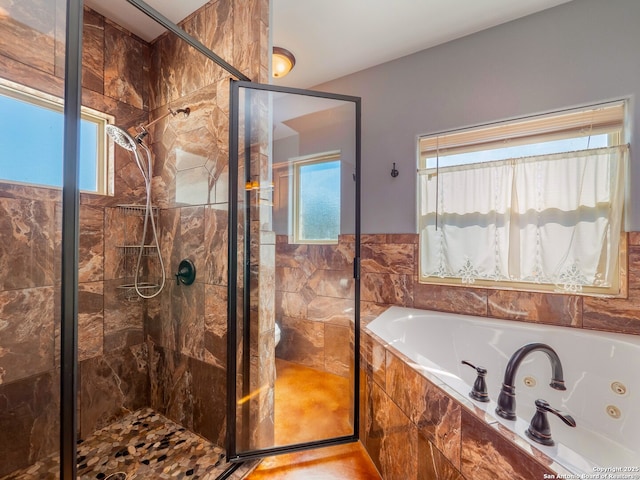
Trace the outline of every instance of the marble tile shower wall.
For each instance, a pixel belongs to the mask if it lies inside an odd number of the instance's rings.
[[[281,341],[276,350],[276,357],[346,377],[350,375],[351,327],[353,322],[354,288],[353,277],[354,239],[353,235],[341,235],[337,245],[303,245],[289,244],[286,235],[278,235],[276,243],[276,316],[281,328]]]
[[[226,362],[228,213],[229,127],[229,74],[174,35],[164,35],[153,42],[151,58],[151,120],[165,114],[168,109],[191,108],[189,117],[169,117],[152,126],[149,137],[155,161],[153,175],[154,204],[160,207],[160,225],[162,249],[168,281],[165,292],[147,303],[145,330],[149,350],[150,400],[152,408],[220,445],[224,444],[226,429]],[[268,46],[267,41],[268,1],[219,0],[209,3],[179,24],[183,29],[255,81],[267,81]],[[173,276],[181,259],[189,259],[196,265],[196,282],[190,286],[178,285]]]
[[[225,357],[226,299],[226,258],[219,253],[226,250],[226,208],[228,79],[194,52],[165,35],[151,46],[93,11],[84,8],[82,105],[114,116],[114,123],[125,128],[147,122],[173,102],[188,101],[193,111],[191,118],[153,130],[152,137],[155,157],[154,188],[164,193],[154,200],[161,206],[162,241],[170,287],[158,300],[180,327],[165,328],[158,318],[158,304],[123,301],[117,288],[130,273],[116,246],[140,229],[137,219],[124,217],[116,205],[143,202],[144,184],[132,157],[123,149],[115,148],[110,196],[81,193],[80,218],[79,323],[79,429],[82,437],[136,408],[163,403],[171,416],[218,442],[223,412],[204,417],[212,393],[206,385],[218,390],[224,381],[220,374]],[[40,459],[57,449],[59,340],[59,292],[61,237],[61,195],[59,190],[0,182],[0,431],[12,434],[0,436],[0,448],[6,461],[0,462],[0,476]],[[0,24],[0,78],[63,98],[65,1],[25,0],[4,5],[7,15]],[[268,1],[219,0],[208,4],[185,21],[184,28],[253,79],[266,80]],[[177,259],[194,256],[201,276],[191,291],[174,289],[171,280]],[[175,370],[185,367],[182,390],[166,388],[179,376]],[[177,411],[181,392],[190,400],[182,413]],[[195,154],[208,158],[202,165],[194,165]]]
[[[487,480],[501,477],[526,480],[553,473],[549,468],[548,460],[534,455],[523,445],[516,446],[512,437],[491,427],[466,404],[461,403],[427,380],[409,366],[410,361],[385,347],[384,343],[363,329],[361,356],[361,438],[368,452],[385,479],[420,480]],[[364,235],[362,239],[362,291],[363,325],[390,304],[459,313],[631,334],[640,334],[640,232],[628,233],[628,298],[604,299],[564,295],[422,285],[417,283],[417,235]]]

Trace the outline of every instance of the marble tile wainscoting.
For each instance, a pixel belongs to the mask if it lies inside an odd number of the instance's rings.
[[[281,341],[276,350],[276,357],[344,377],[350,376],[352,348],[351,344],[354,300],[353,261],[355,254],[354,239],[353,235],[340,235],[337,245],[289,244],[287,235],[276,235],[276,318],[281,328]]]
[[[629,232],[627,236],[627,256],[622,268],[627,270],[628,295],[623,298],[602,298],[563,294],[527,292],[469,287],[418,284],[418,234],[368,234],[362,236],[361,258],[362,268],[361,297],[363,310],[380,305],[394,305],[518,321],[530,322],[627,334],[640,335],[640,232]]]

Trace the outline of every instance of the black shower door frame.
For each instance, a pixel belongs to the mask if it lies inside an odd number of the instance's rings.
[[[79,181],[80,133],[82,82],[82,53],[84,0],[66,0],[64,99],[62,212],[60,310],[60,403],[59,456],[60,462],[59,479],[64,480],[75,480],[77,476],[77,384],[78,362],[78,289],[79,243],[79,214],[80,196]],[[238,79],[246,81],[251,80],[159,12],[141,0],[127,0],[127,2],[176,35]]]
[[[78,304],[79,225],[80,192],[78,187],[82,66],[83,0],[66,0],[66,46],[65,50],[63,159],[61,277],[60,303],[61,321],[60,340],[61,344],[60,391],[60,480],[71,480],[77,477],[77,438]],[[354,277],[355,281],[354,328],[354,430],[352,435],[291,446],[240,454],[228,449],[229,461],[239,462],[252,458],[357,441],[359,425],[359,401],[360,285],[360,212],[361,100],[357,97],[253,83],[249,78],[142,0],[126,0],[131,4],[219,65],[237,79],[231,81],[232,99],[230,117],[236,119],[235,136],[233,120],[230,126],[230,157],[229,202],[229,225],[236,225],[237,219],[238,142],[237,131],[238,108],[237,93],[240,87],[277,92],[298,94],[354,102],[356,110],[355,235]],[[234,288],[234,295],[229,295],[229,326],[235,326],[237,305],[235,295],[237,267],[237,231],[229,227],[229,289]],[[230,379],[228,386],[228,426],[235,426],[236,405],[235,400],[235,355],[229,354],[228,374]],[[230,327],[227,342],[235,347],[228,352],[235,352],[236,330]],[[228,428],[227,446],[235,445],[233,428]]]
[[[276,455],[355,442],[359,440],[360,370],[359,346],[360,342],[360,252],[361,220],[360,216],[361,180],[360,176],[361,158],[361,97],[287,87],[263,84],[242,80],[231,80],[230,91],[228,231],[229,244],[228,271],[228,319],[227,342],[227,459],[231,462],[239,462]],[[255,450],[237,451],[238,436],[236,419],[238,414],[237,395],[237,386],[238,306],[237,298],[238,276],[238,217],[239,173],[240,93],[241,89],[322,98],[353,103],[355,110],[355,196],[354,235],[355,239],[353,264],[354,296],[353,391],[353,432],[349,435],[290,445]],[[243,337],[243,379],[248,379],[250,363],[249,358],[250,306],[249,295],[245,295],[242,307]],[[244,120],[244,165],[249,165],[251,152],[250,143],[250,111],[245,111]],[[249,262],[242,262],[245,272],[243,276],[245,293],[249,291],[248,278]],[[243,242],[246,247],[252,242],[249,237],[251,229],[245,224]],[[240,182],[243,186],[249,178],[249,169],[245,168],[245,178]],[[245,222],[249,222],[250,217],[248,213],[244,217]],[[242,408],[248,408],[248,401]]]

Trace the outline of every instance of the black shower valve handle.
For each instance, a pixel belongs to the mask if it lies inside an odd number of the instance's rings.
[[[476,366],[467,361],[463,360],[461,363],[475,369],[477,373],[477,377],[473,385],[472,389],[469,393],[469,396],[473,399],[480,402],[489,402],[489,397],[487,392],[487,388],[485,379],[487,371],[484,367],[480,366]]]
[[[191,285],[195,281],[196,273],[196,269],[194,263],[188,259],[183,259],[180,263],[178,267],[178,272],[175,274],[177,285],[183,284],[184,285]]]

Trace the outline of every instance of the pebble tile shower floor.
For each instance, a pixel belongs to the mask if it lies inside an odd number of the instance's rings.
[[[224,459],[225,453],[223,449],[184,428],[150,409],[142,409],[128,415],[119,421],[96,432],[87,438],[78,442],[78,468],[77,472],[79,480],[115,480],[117,473],[126,473],[126,480],[139,479],[184,479],[215,480],[228,466]],[[4,477],[0,480],[42,480],[58,478],[59,466],[58,456],[54,455],[27,468]],[[237,470],[232,478],[240,478],[247,473],[249,466],[244,466]]]

